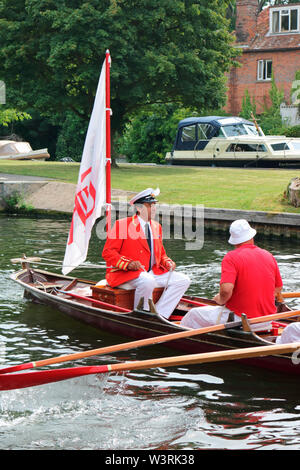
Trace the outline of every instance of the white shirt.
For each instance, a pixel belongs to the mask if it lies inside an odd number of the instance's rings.
[[[148,223],[149,225],[150,232],[151,236],[151,269],[155,262],[154,248],[153,241],[153,235],[151,226],[150,222],[149,222],[147,222],[139,216],[138,215],[138,219],[143,230],[145,235],[146,235],[146,224]]]

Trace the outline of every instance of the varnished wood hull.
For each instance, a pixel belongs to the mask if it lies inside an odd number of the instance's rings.
[[[38,278],[47,280],[47,284],[64,288],[73,278],[39,270],[32,271],[37,280],[33,282],[29,277],[29,271],[21,270],[10,277],[22,286],[26,297],[36,302],[48,305],[74,319],[98,329],[128,338],[141,339],[182,331],[182,327],[175,323],[164,319],[156,314],[137,310],[124,313],[116,312],[93,305],[93,299],[87,300],[79,300],[58,294],[56,289],[42,288],[43,282],[38,281]],[[251,332],[246,332],[241,329],[235,328],[212,333],[209,333],[161,344],[185,354],[202,353],[227,349],[246,348],[273,344]],[[290,354],[245,359],[238,361],[250,365],[282,373],[300,375],[300,366],[293,364]],[[90,281],[80,281],[80,286],[88,286]]]

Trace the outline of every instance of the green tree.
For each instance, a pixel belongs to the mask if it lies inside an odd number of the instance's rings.
[[[31,117],[28,113],[16,110],[17,109],[7,108],[3,108],[3,110],[0,106],[0,125],[5,127],[6,128],[13,122],[26,120],[27,119],[31,119]]]
[[[252,114],[256,115],[256,105],[254,97],[251,101],[251,98],[248,89],[246,89],[242,100],[242,109],[240,115],[242,117],[246,119],[252,119]]]
[[[265,100],[264,110],[260,117],[260,124],[263,130],[266,134],[270,134],[277,133],[275,129],[281,129],[283,126],[282,120],[280,112],[280,106],[284,99],[284,91],[278,88],[275,81],[274,74],[272,73],[271,87],[269,91],[269,103]]]
[[[79,117],[75,114],[71,112],[67,112],[65,120],[62,124],[60,132],[58,136],[56,148],[56,154],[59,159],[67,157],[70,157],[76,161],[80,161],[81,159],[83,145],[87,129],[87,124]]]
[[[176,134],[178,123],[181,119],[197,114],[195,110],[191,109],[179,108],[173,104],[169,105],[154,105],[133,116],[127,123],[119,144],[119,149],[120,153],[126,156],[129,161],[134,162],[144,162],[165,163],[165,158],[166,152],[171,150]]]
[[[293,97],[294,101],[299,100],[300,96],[300,70],[297,70],[295,74],[294,82],[293,85],[294,85],[290,92],[291,98],[292,99]]]
[[[112,58],[111,81],[112,130],[121,134],[127,115],[152,104],[174,102],[179,106],[220,107],[225,102],[226,82],[224,75],[232,65],[237,52],[233,47],[233,38],[228,29],[229,22],[226,18],[227,0],[59,0],[0,0],[0,75],[12,91],[13,101],[18,105],[34,106],[37,112],[50,118],[54,124],[61,124],[65,119],[67,112],[72,112],[88,123],[101,67],[106,49],[111,51]]]

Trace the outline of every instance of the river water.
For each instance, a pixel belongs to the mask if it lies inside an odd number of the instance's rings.
[[[31,388],[0,392],[0,448],[7,450],[146,450],[188,451],[225,449],[230,450],[300,450],[300,413],[299,382],[296,378],[277,375],[273,373],[231,363],[190,366],[168,369],[160,368],[117,375],[89,376]],[[35,304],[23,298],[23,290],[8,277],[17,268],[9,261],[24,254],[62,261],[70,220],[20,218],[1,216],[0,221],[0,298],[0,367],[101,347],[120,342],[120,338],[81,324],[48,307]],[[221,260],[228,248],[227,235],[206,234],[203,250],[186,252],[184,240],[166,240],[165,245],[168,253],[177,263],[177,269],[190,275],[192,282],[190,292],[209,297],[217,291]],[[273,252],[279,264],[286,291],[300,290],[300,250],[294,241],[257,238],[259,245]],[[161,346],[157,346],[77,361],[64,366],[96,364],[167,356],[175,353]],[[93,232],[87,261],[99,264],[99,269],[73,270],[74,275],[97,280],[104,277],[105,271],[101,255],[102,243]],[[289,302],[293,308],[300,308],[300,301],[296,299]]]

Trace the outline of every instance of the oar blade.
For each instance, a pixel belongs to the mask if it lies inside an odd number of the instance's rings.
[[[212,362],[246,359],[254,357],[261,357],[278,354],[284,354],[299,351],[300,342],[287,344],[253,347],[204,353],[163,358],[129,362],[97,366],[88,366],[47,370],[12,374],[0,374],[0,390],[9,390],[35,386],[60,381],[91,374],[97,374],[111,372],[121,372],[133,370],[154,368],[159,367],[171,367],[192,364],[202,364]]]
[[[1,368],[0,370],[0,374],[4,374],[16,372],[32,368],[36,367],[35,366],[35,365],[32,361],[31,363],[27,363],[14,366],[10,366],[5,368]]]
[[[0,374],[0,389],[1,391],[25,388],[51,383],[74,378],[81,376],[99,373],[104,373],[108,372],[108,366],[105,365],[101,366],[87,366],[72,368],[67,368],[29,372],[13,374]]]

